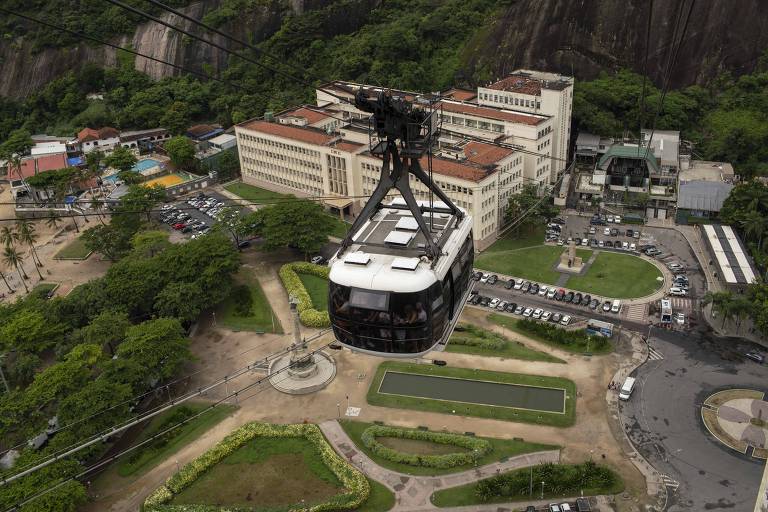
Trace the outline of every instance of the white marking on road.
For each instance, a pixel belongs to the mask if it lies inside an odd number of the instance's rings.
[[[660,360],[664,359],[663,354],[654,348],[653,347],[649,347],[649,360]]]
[[[678,489],[680,485],[676,480],[669,476],[665,474],[661,474],[662,480],[665,486],[673,489],[674,490]]]

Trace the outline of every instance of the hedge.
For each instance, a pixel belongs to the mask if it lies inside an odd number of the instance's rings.
[[[332,497],[328,501],[307,508],[291,509],[302,512],[313,512],[353,510],[361,506],[370,496],[370,486],[365,476],[340,457],[327,442],[317,425],[311,424],[276,425],[253,422],[244,425],[230,434],[210,450],[195,459],[169,478],[164,485],[155,490],[144,502],[144,511],[171,512],[222,511],[227,509],[206,505],[174,505],[169,503],[174,496],[190,485],[208,470],[248,442],[256,437],[288,438],[295,437],[303,437],[312,443],[319,454],[323,462],[341,481],[346,492]]]
[[[284,286],[289,295],[293,295],[297,299],[298,303],[297,307],[299,312],[299,318],[304,326],[318,328],[330,327],[330,319],[327,311],[319,311],[315,309],[310,296],[298,275],[300,273],[312,275],[327,279],[330,271],[329,267],[314,264],[306,262],[294,262],[283,265],[279,271],[279,275]]]
[[[363,432],[361,439],[365,446],[378,456],[393,462],[415,466],[419,466],[443,469],[473,464],[492,450],[492,444],[486,440],[468,436],[448,433],[406,429],[386,426],[374,425],[369,427]],[[432,442],[441,444],[457,446],[471,450],[467,452],[459,452],[440,455],[421,455],[401,452],[387,447],[377,441],[376,437],[391,437]]]
[[[554,325],[524,318],[517,321],[517,327],[521,330],[541,337],[552,342],[564,345],[576,345],[578,346],[590,344],[594,348],[602,348],[608,343],[608,339],[602,336],[594,335],[589,335],[585,329],[573,330],[566,330]]]
[[[461,345],[480,347],[491,350],[500,350],[504,348],[508,340],[495,333],[478,328],[470,324],[466,324],[461,327],[473,337],[462,336],[458,329],[450,339],[450,343]]]

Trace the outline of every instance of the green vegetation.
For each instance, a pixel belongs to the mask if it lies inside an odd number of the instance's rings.
[[[558,363],[564,363],[565,361],[540,351],[531,349],[519,342],[511,340],[501,335],[470,324],[460,324],[452,336],[446,348],[446,352],[462,353],[485,356],[517,359],[531,361],[540,361]]]
[[[297,307],[302,324],[311,327],[321,328],[330,326],[330,321],[327,309],[327,284],[330,268],[325,266],[317,265],[307,262],[296,262],[283,265],[279,272],[280,278],[289,296],[293,296],[298,302]],[[325,292],[319,299],[325,302],[325,309],[319,309],[314,302],[311,293],[307,290],[301,277],[301,276],[314,277],[325,282]],[[315,287],[313,291],[316,295],[322,293],[322,285],[314,280]]]
[[[367,402],[372,405],[404,409],[411,409],[448,414],[453,414],[531,423],[561,427],[573,425],[575,417],[576,387],[572,381],[564,378],[500,372],[466,368],[443,367],[388,361],[380,364],[367,393]],[[565,390],[565,414],[519,409],[508,407],[499,407],[397,395],[380,394],[378,390],[387,370],[413,374],[449,377],[464,379],[552,388]]]
[[[369,478],[368,482],[371,489],[370,495],[364,504],[356,509],[357,512],[384,512],[393,508],[395,504],[395,494],[382,484]]]
[[[331,228],[330,235],[334,237],[343,239],[346,235],[351,227],[351,224],[341,220],[337,215],[329,214]]]
[[[527,468],[519,469],[473,483],[438,491],[432,495],[432,503],[439,507],[454,507],[488,503],[497,503],[527,500],[540,498],[541,482],[544,482],[544,498],[553,499],[583,495],[617,494],[624,490],[624,485],[619,475],[609,468],[590,461],[575,465],[546,463],[533,467],[534,494],[530,494],[531,470]]]
[[[545,201],[541,201],[541,192],[535,183],[526,183],[520,191],[509,198],[505,215],[508,222],[516,227],[509,229],[516,231],[530,232],[536,226],[540,225],[559,214],[559,208],[554,206],[552,197],[548,197]]]
[[[181,426],[163,435],[127,456],[117,468],[118,474],[123,477],[143,474],[201,435],[235,411],[237,407],[226,404],[222,404]],[[142,432],[136,442],[140,442],[171,426],[187,419],[209,407],[208,403],[192,402],[187,402],[153,418],[149,424]]]
[[[524,231],[512,231],[501,238],[484,251],[485,254],[510,251],[524,248],[541,246],[545,236],[546,227],[542,223],[530,226]]]
[[[246,284],[233,287],[229,295],[219,306],[217,310],[217,322],[229,329],[237,331],[254,331],[283,333],[279,320],[274,313],[255,275],[250,270],[242,270],[236,276],[236,280]]]
[[[478,256],[475,261],[475,267],[487,271],[526,279],[542,283],[552,284],[556,283],[560,275],[554,269],[565,249],[564,247],[539,245],[535,247],[530,247],[503,251],[485,252]],[[591,256],[592,250],[577,249],[577,254],[585,261]]]
[[[299,273],[299,277],[304,286],[309,294],[312,301],[313,307],[319,311],[328,311],[328,279],[314,275]]]
[[[293,195],[283,194],[240,182],[227,184],[224,188],[228,191],[244,199],[258,204],[278,201],[285,198],[295,197]]]
[[[580,353],[604,354],[612,351],[613,347],[607,338],[600,336],[593,336],[587,335],[585,329],[569,331],[554,325],[525,318],[519,319],[504,315],[493,313],[487,318],[498,325],[535,340],[569,352]]]
[[[55,290],[59,285],[55,283],[49,283],[41,282],[36,285],[32,290],[30,295],[43,299],[47,298],[48,294]]]
[[[630,298],[643,297],[651,294],[663,286],[663,281],[656,278],[664,277],[655,265],[636,256],[603,251],[598,254],[595,260],[584,275],[570,277],[566,285],[571,289],[600,296],[615,298]]]
[[[85,240],[81,237],[77,237],[61,249],[55,254],[54,259],[67,259],[84,260],[93,252],[86,246]]]
[[[418,475],[441,475],[463,471],[475,465],[447,468],[440,468],[417,466],[392,461],[374,453],[363,441],[363,433],[374,424],[348,420],[342,420],[340,423],[343,429],[359,449],[375,462],[381,466],[391,470],[407,474]],[[539,451],[557,449],[555,446],[527,442],[521,439],[512,440],[495,438],[478,437],[477,439],[490,443],[491,450],[477,458],[477,465],[481,466],[519,455]],[[399,429],[409,431],[415,431],[412,429],[397,427]],[[456,452],[456,447],[451,447],[451,451]]]

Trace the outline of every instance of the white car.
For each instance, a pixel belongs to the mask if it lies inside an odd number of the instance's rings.
[[[670,295],[675,296],[686,296],[688,292],[684,289],[679,287],[674,286],[670,288],[669,293]]]
[[[547,321],[551,318],[552,314],[552,313],[548,311],[544,311],[542,315],[541,316],[541,320],[546,321]]]
[[[524,281],[525,280],[519,279],[515,282],[515,284],[513,288],[516,290],[520,290],[522,288]]]
[[[563,246],[564,244],[564,240],[562,239],[558,239],[557,244],[559,246]]]
[[[604,236],[610,236],[610,228],[606,227],[605,227],[603,231]]]
[[[682,271],[685,267],[681,264],[678,262],[672,262],[667,264],[667,267],[671,270],[676,272],[678,271]]]
[[[500,300],[501,299],[495,298],[494,298],[490,301],[489,306],[489,308],[494,309],[499,304]]]
[[[626,242],[622,242],[622,248],[623,250],[627,250],[629,249],[629,245],[628,242],[624,241]]]
[[[525,309],[522,316],[529,317],[532,315],[533,311],[533,309],[529,307]]]
[[[686,324],[685,323],[685,315],[682,313],[677,312],[673,316],[674,320],[677,324],[682,325]]]
[[[553,299],[556,293],[556,290],[554,286],[547,291],[546,298],[549,299]]]
[[[636,245],[635,243],[631,243],[629,246],[629,250],[634,252],[635,250],[636,252]]]
[[[587,246],[589,244],[589,240],[587,238],[583,238],[581,244],[583,246]]]
[[[541,285],[539,289],[538,295],[543,297],[544,296],[547,294],[548,287],[543,285]]]
[[[589,233],[593,235],[596,234],[596,229],[593,225],[591,228],[590,226]]]
[[[566,326],[570,324],[571,318],[569,315],[564,315],[560,321],[561,325]]]
[[[608,215],[606,216],[606,220],[609,224],[610,223],[614,222],[614,216],[612,215]]]
[[[600,247],[604,247],[604,242],[603,240],[599,240],[598,242],[598,246]]]
[[[572,510],[569,504],[568,503],[564,503],[560,505],[561,511],[562,512],[571,512]]]
[[[556,504],[550,504],[548,507],[548,512],[562,512],[560,506]]]
[[[532,317],[536,319],[540,319],[543,313],[543,310],[540,308],[536,308],[533,313],[532,316]]]
[[[614,223],[619,224],[623,221],[622,220],[621,216],[618,216],[618,215],[614,217]]]
[[[488,279],[490,278],[490,274],[488,273],[484,273],[481,278],[480,281],[483,283],[487,283]]]

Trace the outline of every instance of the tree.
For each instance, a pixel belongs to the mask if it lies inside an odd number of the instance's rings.
[[[6,225],[0,228],[0,243],[7,247],[14,247],[15,243],[19,241],[19,237],[18,233],[14,230],[12,226]]]
[[[185,102],[180,101],[176,101],[170,105],[160,120],[161,125],[165,127],[171,133],[175,135],[181,135],[189,125],[190,120],[189,107]]]
[[[92,319],[89,325],[81,329],[79,336],[83,343],[99,346],[108,351],[112,356],[116,348],[125,338],[127,331],[132,325],[127,314],[123,311],[115,310],[105,310]]]
[[[9,292],[10,293],[14,293],[15,290],[10,286],[7,280],[6,276],[4,272],[0,271],[0,277],[3,281]]]
[[[552,203],[549,197],[544,198],[536,184],[530,183],[526,183],[518,194],[510,196],[506,212],[506,223],[515,223],[517,228],[524,227],[528,228],[540,222],[554,217],[558,214],[558,210]]]
[[[16,223],[16,229],[18,236],[19,242],[27,243],[30,248],[37,272],[41,281],[44,279],[38,268],[43,266],[43,265],[40,259],[37,255],[34,245],[38,238],[36,233],[34,224],[27,219],[19,219]]]
[[[113,150],[111,154],[104,159],[104,163],[109,167],[115,168],[119,171],[130,171],[136,163],[137,160],[132,151],[119,145]]]
[[[51,212],[48,216],[45,217],[46,221],[46,226],[55,231],[58,227],[58,225],[61,221],[61,217],[55,213]]]
[[[25,281],[25,280],[29,278],[24,271],[22,263],[23,261],[22,254],[20,253],[13,247],[5,245],[3,252],[3,260],[7,265],[15,267],[24,286],[26,292],[29,292],[29,289]]]
[[[261,218],[259,224],[263,226],[262,231],[265,241],[265,249],[272,250],[281,247],[290,246],[298,249],[306,255],[317,251],[326,243],[333,229],[331,216],[327,215],[321,206],[314,202],[305,200],[283,202],[257,211]]]
[[[67,330],[63,324],[52,322],[40,312],[32,309],[22,309],[4,322],[0,329],[0,345],[6,350],[19,350],[34,353],[39,353],[53,346],[64,334]]]
[[[0,158],[5,159],[15,154],[21,156],[27,154],[34,144],[28,131],[24,129],[16,129],[11,132],[5,141],[0,146]]]
[[[63,399],[58,409],[58,416],[61,424],[69,424],[89,417],[88,421],[80,422],[77,429],[78,438],[91,436],[109,428],[122,418],[128,417],[132,390],[130,385],[111,382],[102,378],[98,378],[87,384],[81,389]]]
[[[81,236],[87,248],[91,251],[100,253],[112,261],[115,261],[121,257],[130,250],[130,238],[112,225],[98,225],[84,231]]]
[[[765,215],[756,210],[751,210],[744,215],[740,223],[746,235],[751,238],[756,239],[758,252],[762,247],[762,242],[763,236],[768,228],[768,220]]]
[[[191,322],[197,318],[202,308],[207,304],[201,303],[205,296],[197,283],[174,282],[169,284],[156,296],[154,308],[158,315],[162,317],[174,317],[186,322]]]
[[[731,292],[707,292],[702,300],[703,305],[711,304],[714,311],[721,316],[722,320],[721,328],[724,328],[726,321],[732,318],[736,312],[735,299]]]
[[[165,379],[173,375],[180,365],[188,360],[190,356],[189,348],[189,340],[183,336],[183,331],[178,319],[172,318],[161,318],[147,321],[129,328],[126,334],[126,340],[117,348],[117,357],[130,359],[144,367],[152,374],[156,375],[160,379]]]
[[[141,231],[135,234],[131,240],[132,252],[137,255],[143,258],[151,258],[163,251],[171,245],[167,232],[152,230],[150,231]]]
[[[164,143],[164,147],[173,165],[178,169],[183,169],[192,167],[194,163],[195,151],[195,145],[189,138],[182,136],[177,136],[170,139]]]

